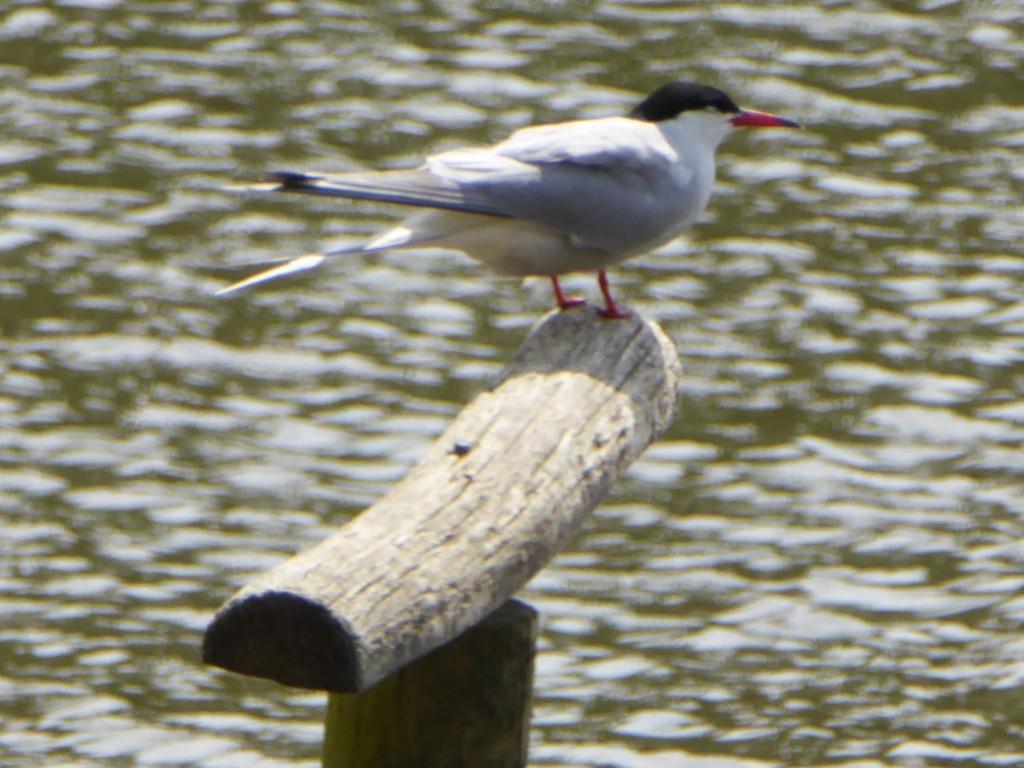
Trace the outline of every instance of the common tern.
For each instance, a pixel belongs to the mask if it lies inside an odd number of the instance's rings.
[[[316,268],[329,258],[349,254],[436,246],[461,251],[505,276],[549,276],[558,306],[563,310],[585,302],[565,295],[558,281],[561,274],[596,270],[606,318],[622,318],[629,314],[612,299],[605,267],[670,242],[694,224],[709,202],[715,176],[715,151],[735,128],[797,127],[797,123],[770,113],[741,108],[727,95],[716,87],[678,80],[659,87],[625,116],[580,120],[520,129],[504,141],[489,147],[456,149],[431,156],[416,169],[336,174],[274,172],[266,183],[249,185],[248,189],[290,192],[391,203],[421,208],[393,227],[357,246],[300,256],[217,291],[223,295],[276,278]]]

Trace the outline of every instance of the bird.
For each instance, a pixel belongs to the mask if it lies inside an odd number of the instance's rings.
[[[413,169],[341,173],[271,172],[263,183],[245,185],[250,190],[298,193],[388,203],[417,209],[398,224],[359,244],[332,251],[302,255],[216,291],[221,296],[284,276],[317,268],[327,261],[347,254],[430,247],[458,250],[502,275],[550,277],[556,304],[563,311],[586,302],[564,294],[558,277],[573,272],[596,272],[605,307],[598,312],[610,319],[629,317],[629,311],[613,300],[606,267],[665,245],[694,225],[709,203],[715,176],[715,153],[720,144],[737,128],[798,128],[798,123],[774,114],[740,107],[720,88],[684,80],[676,80],[658,87],[625,115],[585,119],[521,128],[493,146],[451,149],[428,157]]]

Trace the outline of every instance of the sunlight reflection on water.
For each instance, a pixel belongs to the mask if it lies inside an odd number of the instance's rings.
[[[358,255],[317,276],[222,302],[210,294],[255,264],[354,240],[393,218],[389,210],[324,201],[245,198],[225,188],[274,168],[404,167],[429,151],[498,139],[526,123],[617,113],[659,81],[680,75],[724,85],[743,102],[801,119],[802,133],[736,137],[721,152],[717,195],[692,237],[623,265],[613,276],[623,299],[665,326],[685,359],[681,414],[670,435],[641,458],[567,551],[524,592],[543,613],[531,761],[544,766],[1017,765],[1024,645],[1018,639],[1022,608],[1024,273],[1019,77],[1024,57],[1019,10],[1014,3],[723,4],[710,8],[653,2],[500,10],[462,2],[390,12],[360,3],[130,5],[94,2],[0,11],[3,125],[0,129],[0,328],[0,493],[4,667],[0,682],[0,743],[12,767],[45,763],[232,766],[319,765],[322,697],[219,673],[198,664],[198,641],[212,610],[255,572],[320,539],[397,479],[450,418],[499,368],[549,301],[545,292],[492,276],[451,253]],[[589,276],[566,281],[591,292]]]

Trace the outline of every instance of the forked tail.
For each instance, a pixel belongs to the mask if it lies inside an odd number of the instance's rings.
[[[310,253],[289,260],[216,291],[215,295],[222,296],[266,282],[289,275],[309,271],[318,267],[329,258],[361,252],[365,250],[364,245],[357,245],[322,253]]]

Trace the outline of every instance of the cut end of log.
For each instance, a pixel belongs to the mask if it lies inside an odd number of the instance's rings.
[[[352,632],[322,604],[292,592],[269,591],[235,599],[220,610],[206,631],[202,652],[204,662],[233,672],[261,677],[294,687],[341,692],[352,692],[362,689]]]
[[[525,373],[578,373],[605,384],[634,401],[636,416],[646,424],[644,437],[639,442],[637,453],[668,428],[677,414],[679,383],[682,377],[682,365],[674,344],[657,324],[647,320],[636,312],[625,318],[610,320],[593,311],[562,311],[554,310],[538,323],[495,383],[494,387]],[[627,464],[636,457],[631,455]]]

